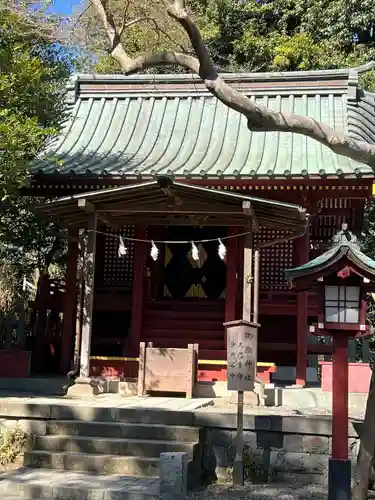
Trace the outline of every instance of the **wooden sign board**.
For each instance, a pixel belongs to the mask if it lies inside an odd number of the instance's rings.
[[[257,354],[257,325],[243,324],[239,322],[231,326],[227,326],[227,378],[229,391],[253,391],[256,374]]]
[[[139,364],[138,381],[138,395],[141,396],[149,392],[185,392],[187,397],[192,399],[197,379],[198,355],[198,344],[189,344],[187,349],[161,348],[154,348],[151,341],[146,348],[146,343],[142,342],[140,344]]]

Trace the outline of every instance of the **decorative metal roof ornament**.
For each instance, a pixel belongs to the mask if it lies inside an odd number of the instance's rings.
[[[354,247],[359,250],[360,246],[358,242],[358,238],[350,231],[348,229],[348,225],[347,223],[343,223],[341,229],[332,239],[332,246],[343,245],[347,244]]]

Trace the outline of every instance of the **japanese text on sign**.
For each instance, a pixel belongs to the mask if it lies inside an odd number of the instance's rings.
[[[228,390],[235,391],[253,391],[256,371],[257,355],[257,327],[244,324],[227,327],[227,360],[228,366],[227,370]]]

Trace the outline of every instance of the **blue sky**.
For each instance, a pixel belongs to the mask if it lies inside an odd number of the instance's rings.
[[[80,4],[83,1],[77,0],[52,0],[52,8],[56,13],[61,14],[70,14],[72,11],[72,7]]]

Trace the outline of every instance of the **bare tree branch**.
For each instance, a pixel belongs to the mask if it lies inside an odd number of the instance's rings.
[[[120,38],[123,34],[125,30],[126,26],[126,20],[131,0],[127,0],[127,2],[123,12],[122,19],[122,24],[119,33]]]
[[[254,131],[276,131],[297,133],[311,138],[325,145],[335,153],[368,165],[375,170],[375,145],[361,141],[354,140],[346,134],[338,132],[328,125],[318,122],[310,117],[302,116],[287,112],[275,112],[253,101],[243,94],[230,86],[220,77],[202,38],[199,29],[187,13],[185,0],[175,0],[168,9],[168,14],[182,26],[189,38],[197,57],[177,52],[162,52],[138,57],[134,59],[129,56],[124,49],[111,12],[108,6],[107,0],[91,0],[101,18],[112,47],[111,55],[116,59],[126,74],[130,74],[161,65],[177,65],[196,73],[201,77],[207,89],[228,107],[240,113],[246,117],[249,130]]]
[[[158,23],[155,19],[151,17],[146,16],[144,17],[139,17],[124,23],[123,23],[119,33],[120,38],[128,27],[144,22],[149,22],[153,24],[158,34],[162,34],[169,40],[174,44],[179,46],[182,51],[184,50],[184,47],[176,41],[164,30],[160,27]]]

